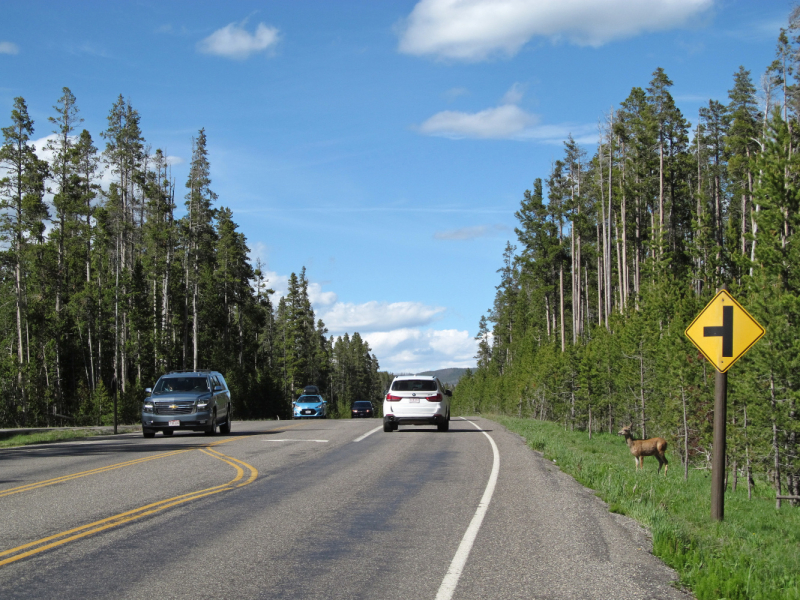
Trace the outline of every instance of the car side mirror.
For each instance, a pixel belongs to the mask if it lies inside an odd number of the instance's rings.
[[[450,396],[452,396],[452,391],[448,389],[449,390],[445,390],[445,395]]]
[[[152,393],[152,389],[150,388],[145,388],[145,392],[149,397]]]
[[[222,386],[221,385],[217,385],[215,386],[214,387],[214,392],[218,392],[223,390]]]

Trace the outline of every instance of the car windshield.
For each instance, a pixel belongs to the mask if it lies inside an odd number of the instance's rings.
[[[297,403],[319,403],[320,401],[319,397],[317,396],[300,396],[297,401]]]
[[[207,377],[171,377],[161,378],[156,385],[153,393],[180,392],[207,392],[209,389]]]
[[[404,380],[397,380],[392,383],[392,391],[415,392],[428,392],[437,391],[436,381],[428,379],[424,380],[408,379]]]
[[[353,406],[355,408],[372,408],[371,402],[367,401],[356,401]]]

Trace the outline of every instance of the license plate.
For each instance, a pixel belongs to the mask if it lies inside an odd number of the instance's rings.
[[[178,420],[171,420],[168,422],[168,426],[173,427],[179,427],[180,425],[180,421]]]
[[[420,399],[418,398],[412,398],[408,400],[411,402],[409,403],[419,403],[420,401]]]

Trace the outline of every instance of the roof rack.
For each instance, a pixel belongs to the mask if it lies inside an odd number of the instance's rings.
[[[176,370],[170,371],[166,374],[192,373],[210,373],[213,371],[209,369],[195,369],[187,370],[189,369],[185,370]]]

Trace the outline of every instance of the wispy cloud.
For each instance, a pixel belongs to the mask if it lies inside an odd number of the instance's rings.
[[[232,23],[216,31],[198,43],[198,50],[203,53],[221,56],[232,59],[243,60],[255,53],[262,52],[273,49],[280,39],[279,29],[260,23],[257,26],[254,33],[250,33],[244,28],[246,21],[239,23]]]
[[[442,111],[429,118],[418,127],[419,132],[428,135],[447,137],[455,139],[466,138],[501,139],[512,138],[518,135],[537,121],[537,117],[524,111],[517,106],[510,104],[506,104],[497,107],[491,108],[475,113],[470,113],[458,111]]]
[[[553,40],[565,39],[579,46],[599,46],[616,39],[634,36],[643,32],[665,30],[687,25],[708,11],[713,5],[713,0],[574,0],[567,1],[506,0],[420,0],[400,27],[399,51],[414,55],[429,55],[440,58],[474,61],[484,60],[498,54],[510,56],[516,54],[532,37],[543,37]]]
[[[448,101],[452,102],[459,97],[464,96],[469,94],[469,89],[462,87],[457,87],[449,89],[443,95]]]
[[[368,333],[362,336],[367,341],[379,360],[381,369],[396,373],[409,372],[419,372],[427,370],[451,367],[474,368],[477,351],[477,343],[467,331],[451,329],[443,330],[407,328],[402,328],[394,330]]]
[[[426,135],[444,137],[452,139],[505,139],[537,141],[550,144],[560,144],[571,134],[579,144],[595,143],[596,137],[596,124],[577,124],[545,125],[539,124],[540,116],[525,111],[517,105],[523,98],[523,86],[516,82],[503,96],[501,105],[472,113],[468,112],[447,110],[437,113],[416,127],[417,132]]]
[[[562,144],[570,134],[580,144],[594,144],[597,140],[597,125],[593,123],[568,123],[548,125],[538,123],[540,116],[527,113],[518,107],[511,104],[507,104],[473,113],[446,110],[436,114],[416,128],[421,134],[448,138],[456,140],[465,139],[501,139],[539,142],[545,144]]]
[[[418,302],[396,302],[392,303],[371,301],[362,304],[344,303],[338,303],[320,315],[332,333],[340,333],[357,331],[363,332],[392,330],[399,328],[426,326],[442,315],[446,308],[429,306]]]
[[[15,55],[19,53],[19,47],[15,43],[7,41],[0,41],[0,54],[4,54]]]
[[[499,224],[493,225],[483,225],[436,232],[433,237],[438,240],[453,241],[462,241],[475,239],[483,237],[488,237],[510,230],[506,225]]]

